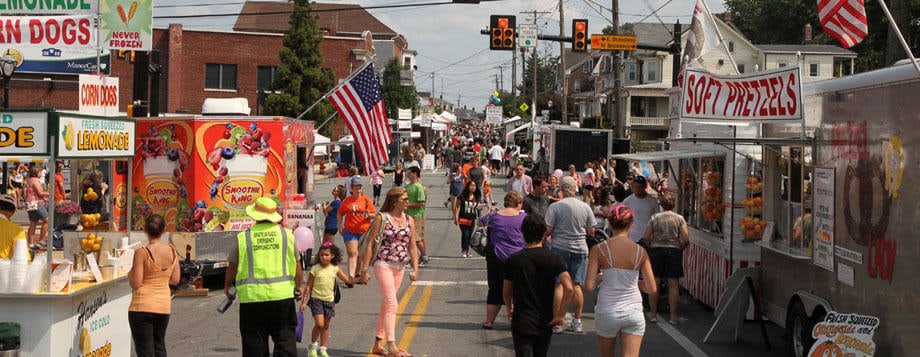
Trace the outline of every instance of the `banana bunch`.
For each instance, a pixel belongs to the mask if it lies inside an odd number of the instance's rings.
[[[95,201],[99,199],[99,195],[95,192],[93,188],[87,188],[87,192],[83,194],[83,200],[86,201]]]
[[[81,246],[84,252],[96,252],[100,251],[103,239],[101,236],[97,236],[91,233],[85,238],[81,239]]]
[[[94,213],[90,214],[81,214],[81,224],[85,227],[94,227],[98,225],[100,221],[101,217],[101,213]]]

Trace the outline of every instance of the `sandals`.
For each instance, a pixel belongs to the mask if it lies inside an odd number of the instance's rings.
[[[675,325],[686,323],[688,320],[687,318],[678,316],[680,317],[675,318],[677,319],[673,319],[669,320],[670,324]]]
[[[493,329],[493,325],[492,324],[488,324],[484,323],[481,325],[482,329],[488,330],[492,330]]]
[[[372,353],[377,355],[384,356],[389,356],[389,353],[385,347],[374,346]]]
[[[404,350],[399,349],[396,351],[391,352],[386,356],[391,357],[412,357],[412,355],[408,352]]]

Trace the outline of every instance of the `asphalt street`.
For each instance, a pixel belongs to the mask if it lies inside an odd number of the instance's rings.
[[[514,356],[511,334],[503,308],[493,330],[483,330],[480,326],[485,316],[486,275],[484,258],[460,258],[459,229],[452,224],[450,211],[442,205],[447,196],[447,186],[442,172],[424,172],[422,178],[429,190],[427,209],[428,225],[426,232],[431,263],[421,268],[418,281],[410,284],[407,273],[399,293],[399,314],[397,324],[398,345],[417,356]],[[641,353],[646,356],[786,356],[788,341],[782,337],[782,329],[771,323],[766,323],[767,333],[772,350],[767,350],[759,325],[753,321],[743,322],[736,342],[733,329],[722,329],[713,334],[712,344],[701,342],[715,320],[711,309],[701,306],[684,293],[681,298],[681,315],[690,319],[686,324],[672,325],[661,318],[658,323],[647,325]],[[220,288],[222,278],[207,280],[212,289],[208,297],[175,297],[167,338],[168,353],[177,356],[240,355],[237,304],[222,315],[215,310],[224,297]],[[329,356],[367,356],[372,345],[380,296],[373,278],[369,285],[343,289],[343,301],[336,305],[336,317],[332,320],[329,347]],[[594,295],[588,294],[586,298],[583,334],[565,333],[552,336],[550,356],[595,356],[599,354],[594,333],[593,308]],[[317,182],[316,191],[320,200],[327,200],[334,184],[340,184],[343,179],[329,178]],[[298,344],[300,355],[307,356],[307,342],[312,324],[308,311],[303,343]],[[504,195],[505,178],[497,178],[494,185],[493,196],[499,203]],[[391,183],[385,182],[384,193]],[[341,237],[336,242],[342,248]]]

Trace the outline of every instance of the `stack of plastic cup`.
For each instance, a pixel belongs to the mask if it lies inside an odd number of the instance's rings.
[[[9,292],[16,293],[26,293],[29,287],[28,280],[29,265],[28,260],[28,242],[24,239],[17,239],[15,243],[10,271],[9,284]]]
[[[9,284],[11,264],[11,260],[7,259],[0,259],[0,293],[5,293],[9,291]]]

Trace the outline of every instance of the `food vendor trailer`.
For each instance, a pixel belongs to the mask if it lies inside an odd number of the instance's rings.
[[[820,351],[886,356],[908,356],[920,351],[920,283],[910,275],[920,271],[920,216],[920,128],[917,123],[920,118],[920,79],[912,65],[899,65],[875,71],[803,85],[804,121],[802,125],[777,124],[764,126],[764,136],[779,137],[804,126],[806,137],[815,138],[799,145],[764,143],[765,180],[764,187],[765,197],[773,197],[764,208],[770,220],[794,222],[777,229],[775,239],[763,241],[761,287],[764,314],[771,320],[789,330],[795,355],[802,356],[814,348]],[[835,334],[811,335],[816,324],[826,325],[834,311],[878,318],[877,325],[869,327],[868,344],[851,343],[847,347]],[[797,194],[805,208],[804,213],[795,212]],[[780,190],[789,186],[792,195],[783,195]]]
[[[137,119],[137,150],[132,166],[135,173],[132,182],[130,204],[133,217],[133,230],[142,230],[145,215],[160,213],[167,221],[167,231],[181,252],[189,247],[191,257],[203,265],[203,275],[219,273],[226,267],[226,256],[237,233],[253,224],[244,209],[261,196],[273,198],[285,209],[285,225],[295,229],[297,225],[312,224],[313,211],[306,209],[313,200],[313,122],[281,117],[262,117],[195,116],[189,117]]]
[[[728,253],[735,257],[739,247],[761,248],[756,267],[757,294],[766,318],[788,330],[793,355],[864,356],[912,355],[919,349],[920,283],[904,275],[918,271],[920,219],[920,166],[915,161],[920,155],[920,133],[916,129],[920,104],[914,99],[920,92],[920,79],[911,65],[901,65],[871,72],[802,84],[800,89],[790,83],[801,83],[797,68],[768,71],[745,77],[721,77],[689,70],[685,77],[683,95],[674,110],[683,118],[672,122],[671,149],[718,147],[730,150],[724,167],[735,167],[734,182],[722,190],[727,217],[721,217],[743,233],[740,247],[736,234]],[[693,251],[701,247],[698,234],[683,257],[688,277],[681,281],[699,299],[695,277],[709,278],[715,286],[743,265],[707,257],[700,260]],[[700,186],[690,198],[681,197],[681,203],[719,193]],[[668,159],[681,176],[684,170],[680,159]],[[742,84],[767,83],[759,92]],[[725,286],[716,289],[716,305]],[[742,243],[753,233],[755,244]],[[688,190],[672,185],[679,195]],[[707,112],[706,108],[724,109],[718,113]],[[725,268],[713,271],[713,261]],[[760,232],[752,219],[759,218]],[[728,131],[718,134],[705,130]]]

